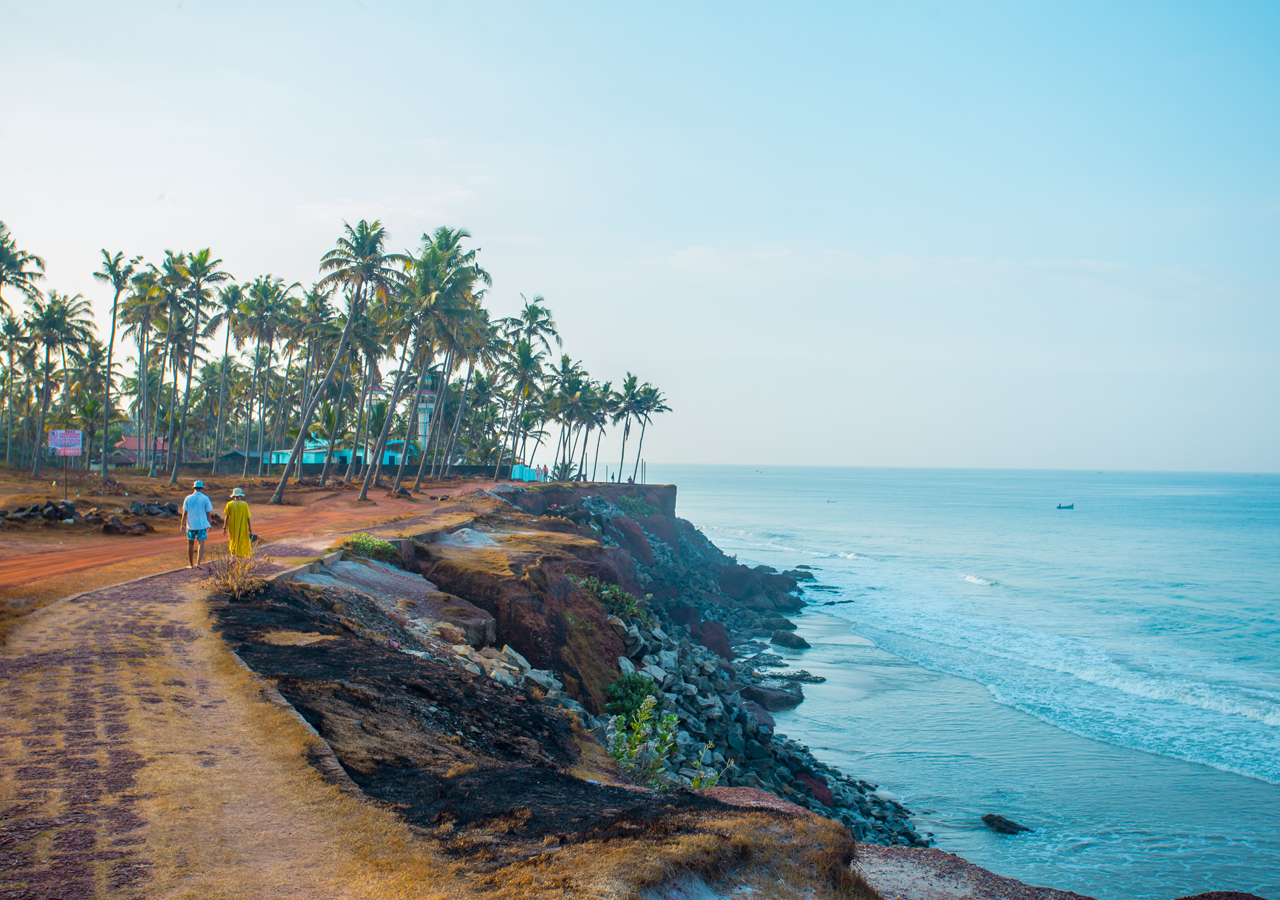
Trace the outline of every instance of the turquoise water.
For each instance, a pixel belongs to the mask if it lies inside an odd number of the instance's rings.
[[[1273,475],[650,466],[650,479],[679,485],[678,511],[741,563],[814,566],[823,590],[808,590],[809,609],[798,622],[815,648],[792,654],[792,664],[829,677],[826,685],[806,686],[807,703],[779,718],[779,729],[813,747],[819,756],[900,795],[941,847],[1008,876],[1105,898],[1168,898],[1213,889],[1243,890],[1280,900],[1280,477]],[[1036,829],[1018,837],[995,835],[978,821],[985,812],[1001,813]]]

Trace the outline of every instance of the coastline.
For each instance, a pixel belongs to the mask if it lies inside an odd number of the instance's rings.
[[[184,590],[184,615],[212,624],[198,636],[272,689],[227,685],[250,708],[261,702],[291,714],[297,745],[323,744],[285,764],[320,773],[308,790],[328,790],[394,819],[404,835],[403,859],[445,872],[451,896],[534,897],[572,895],[627,898],[724,897],[766,888],[781,898],[847,898],[925,900],[1068,897],[1062,890],[1031,887],[927,846],[929,834],[892,791],[912,788],[908,782],[873,783],[859,763],[833,765],[820,743],[796,741],[788,719],[832,703],[869,708],[885,693],[874,672],[824,680],[823,636],[863,650],[870,645],[818,610],[808,615],[798,588],[812,574],[738,565],[675,511],[675,486],[557,485],[534,488],[500,485],[429,499],[417,515],[370,527],[360,547],[385,543],[383,561],[345,555],[343,533],[295,537],[274,546],[274,581],[247,597],[199,596],[183,587],[192,575],[180,572],[122,589],[135,599],[129,616],[150,616]],[[628,670],[641,670],[658,685],[663,709],[678,717],[681,731],[664,791],[632,784],[596,742],[605,729],[604,690]],[[38,632],[20,634],[8,665],[40,671],[42,640],[84,641],[77,630],[106,621],[94,611],[119,595],[118,589],[86,593],[75,603],[51,607]],[[198,721],[215,709],[157,695],[138,728],[185,721],[195,746],[214,733]],[[709,742],[724,779],[711,791],[690,789],[691,759]],[[589,577],[643,598],[643,610],[610,610]],[[61,877],[56,861],[34,846],[22,857],[52,883]],[[219,827],[219,819],[193,814],[184,826],[194,836]],[[158,785],[158,807],[180,802],[185,786]],[[164,654],[173,673],[183,673],[187,651],[177,644]],[[175,840],[166,822],[151,820],[154,847]],[[68,691],[94,670],[81,666],[64,673]],[[17,692],[40,687],[34,679],[16,679],[7,687]],[[811,650],[783,649],[798,634],[811,640]],[[51,780],[77,777],[52,765],[40,771]],[[0,751],[49,755],[12,741]],[[866,850],[866,882],[856,865],[859,843]],[[156,761],[137,752],[143,776]],[[278,777],[274,763],[263,761],[263,777]],[[41,834],[41,819],[28,822],[30,835]],[[808,658],[816,672],[796,678]]]
[[[1009,682],[1039,659],[981,642],[993,620],[1052,632],[1052,615],[1081,606],[1113,617],[1143,601],[1141,596],[1106,590],[1109,572],[1117,584],[1151,585],[1154,604],[1164,583],[1154,578],[1170,553],[1135,557],[1140,583],[1119,558],[1102,554],[1083,568],[1079,552],[1101,540],[1147,535],[1150,521],[1167,522],[1168,546],[1201,533],[1210,512],[1230,523],[1255,509],[1251,483],[1225,485],[1224,479],[1076,474],[863,471],[774,470],[763,476],[737,468],[688,467],[662,472],[681,483],[682,509],[740,561],[782,568],[810,562],[821,583],[838,586],[841,594],[814,592],[796,622],[815,649],[783,654],[793,666],[829,676],[826,684],[806,687],[806,703],[779,715],[778,729],[808,744],[820,759],[902,793],[921,831],[934,831],[939,846],[999,873],[1092,895],[1156,900],[1228,886],[1276,897],[1276,785],[1145,749],[1120,732],[1113,741],[1100,740],[1097,726],[1073,731],[1053,707],[1038,708]],[[1194,589],[1217,583],[1229,596],[1240,587],[1238,564],[1215,581],[1203,552],[1167,569],[1167,581],[1183,581],[1184,570],[1199,570]],[[1089,499],[1082,516],[1040,511],[1038,498],[1061,493]],[[1001,814],[1037,829],[1031,835],[997,835],[980,821],[984,813]],[[971,614],[975,626],[940,635],[932,614],[960,609]],[[982,677],[992,669],[950,665],[965,646],[1004,667],[995,680]],[[826,646],[811,623],[832,613],[840,647]],[[838,703],[838,680],[858,689],[855,702]],[[1224,505],[1225,487],[1241,487],[1244,505]],[[1061,542],[1066,552],[1056,557],[1041,551]],[[1097,616],[1064,627],[1098,625]],[[1081,593],[1101,598],[1083,606]]]

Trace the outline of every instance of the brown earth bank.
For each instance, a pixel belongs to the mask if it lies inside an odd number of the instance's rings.
[[[784,616],[801,608],[806,573],[740,567],[675,514],[674,486],[501,484],[431,485],[425,498],[379,497],[373,507],[337,490],[290,492],[291,507],[254,508],[255,532],[277,536],[258,572],[217,581],[184,569],[98,589],[12,619],[0,666],[0,900],[66,897],[637,897],[884,897],[1067,898],[1075,896],[1005,880],[923,845],[908,811],[774,731],[768,708],[801,701],[806,672],[780,676],[768,648],[792,625]],[[608,687],[630,670],[649,675],[664,711],[678,717],[679,739],[662,791],[632,785],[602,747]],[[0,532],[0,561],[63,557],[79,566],[101,549],[151,543],[146,554],[114,564],[112,575],[173,560],[162,541],[182,538],[89,535],[53,550],[51,526],[25,524]],[[61,600],[70,584],[13,567],[17,590]],[[715,789],[691,791],[694,758],[703,756],[723,776]],[[357,543],[383,562],[340,548],[358,530],[392,544]]]

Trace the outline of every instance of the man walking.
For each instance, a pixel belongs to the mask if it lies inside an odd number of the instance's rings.
[[[185,529],[188,542],[188,568],[200,568],[202,555],[210,524],[209,515],[213,510],[212,502],[203,492],[204,482],[197,479],[194,483],[192,494],[186,497],[183,502],[180,528]]]

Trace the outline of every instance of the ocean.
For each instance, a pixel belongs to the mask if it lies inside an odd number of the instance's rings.
[[[649,480],[678,485],[678,512],[741,563],[812,567],[818,582],[806,588],[807,609],[795,619],[813,649],[780,652],[791,665],[828,678],[824,684],[804,686],[806,702],[778,716],[778,730],[809,745],[819,758],[895,793],[942,848],[1009,877],[1111,900],[1163,900],[1215,889],[1241,890],[1280,900],[1280,475],[695,466],[653,465]],[[979,819],[984,813],[998,813],[1035,829],[1015,837],[993,833]]]

